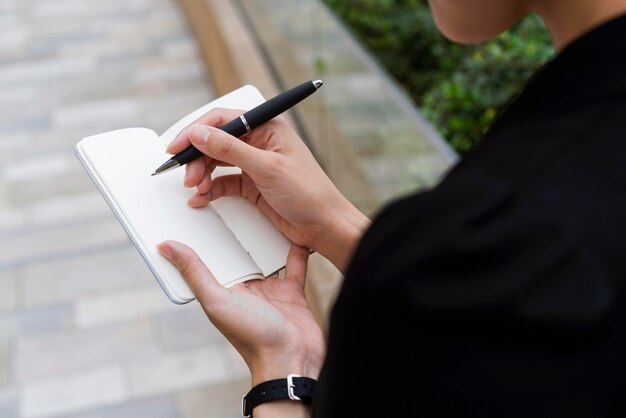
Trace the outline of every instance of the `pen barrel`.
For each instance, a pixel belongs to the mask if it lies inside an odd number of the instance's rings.
[[[185,150],[178,154],[172,157],[172,159],[178,162],[181,166],[196,159],[200,157],[204,154],[193,146],[188,146]]]
[[[317,89],[312,81],[307,81],[286,91],[283,93],[270,99],[253,109],[243,114],[251,130],[263,124],[289,109],[316,91]],[[238,138],[242,136],[247,132],[247,127],[239,117],[219,127],[222,130]],[[173,157],[181,166],[200,157],[204,154],[194,147],[190,145],[188,148]]]
[[[253,129],[268,121],[289,109],[313,93],[317,90],[313,82],[307,81],[286,91],[283,93],[268,100],[261,105],[245,113],[244,115],[251,129]]]
[[[245,134],[247,130],[242,120],[238,117],[223,125],[218,128],[222,130],[229,134],[238,138]]]

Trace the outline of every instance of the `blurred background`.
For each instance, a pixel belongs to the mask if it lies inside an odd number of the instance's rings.
[[[538,66],[553,55],[542,23],[532,17],[490,43],[463,47],[449,43],[436,32],[425,1],[301,0],[0,0],[0,305],[0,417],[122,418],[127,417],[240,417],[240,397],[249,390],[249,374],[240,357],[210,324],[196,303],[178,307],[169,302],[73,154],[74,144],[85,136],[126,127],[148,127],[160,133],[188,112],[243,84],[254,84],[268,97],[308,79],[323,79],[325,87],[287,115],[335,183],[362,210],[372,216],[385,203],[409,192],[431,188],[471,146],[514,93]],[[342,276],[320,256],[311,259],[307,293],[323,326]]]

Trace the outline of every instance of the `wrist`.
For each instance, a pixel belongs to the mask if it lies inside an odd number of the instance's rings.
[[[285,378],[289,375],[293,374],[314,379],[318,379],[321,368],[321,362],[306,361],[298,362],[288,362],[274,361],[272,362],[264,362],[250,366],[251,378],[251,385],[253,386],[271,380]]]
[[[310,417],[310,407],[303,403],[290,400],[279,400],[262,404],[254,408],[254,418],[283,418],[281,417],[290,418],[305,418]]]
[[[339,210],[334,211],[335,215],[329,218],[327,226],[324,229],[326,233],[313,248],[330,261],[344,274],[356,248],[364,232],[371,225],[371,221],[353,205],[349,201],[345,200]]]

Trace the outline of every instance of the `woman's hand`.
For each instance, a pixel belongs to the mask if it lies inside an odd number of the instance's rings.
[[[206,155],[186,165],[185,186],[197,188],[197,194],[190,199],[189,204],[193,207],[201,207],[222,196],[242,196],[257,206],[292,242],[315,250],[333,262],[340,270],[344,271],[355,247],[363,232],[369,225],[369,220],[352,205],[338,190],[326,175],[306,146],[288,124],[280,118],[273,119],[243,136],[240,140],[216,128],[241,115],[244,111],[221,109],[215,109],[198,119],[195,124],[182,131],[170,144],[167,151],[173,154],[180,152],[191,144]],[[217,165],[233,165],[242,168],[242,174],[222,176],[212,179],[211,174]]]
[[[285,277],[281,280],[277,275],[261,280],[252,280],[227,288],[218,283],[214,277],[192,249],[178,242],[166,241],[158,246],[159,252],[177,267],[210,320],[241,354],[251,371],[253,385],[272,379],[283,378],[292,373],[317,379],[325,354],[325,344],[322,332],[311,311],[305,298],[304,288],[309,249],[293,244],[287,259]]]

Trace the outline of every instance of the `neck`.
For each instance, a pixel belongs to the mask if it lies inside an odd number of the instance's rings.
[[[566,46],[580,36],[597,26],[621,14],[626,13],[626,0],[556,0],[548,1],[545,0],[541,1],[533,1],[534,6],[532,10],[538,13],[542,18],[551,34],[555,48],[558,52]],[[614,40],[618,43],[622,40]]]

